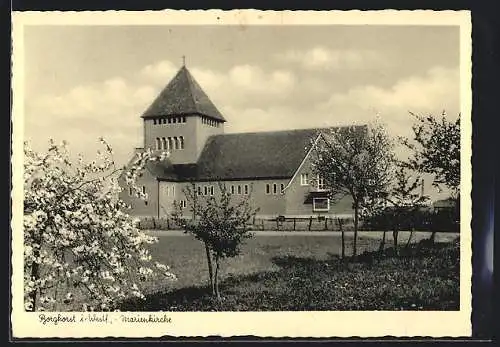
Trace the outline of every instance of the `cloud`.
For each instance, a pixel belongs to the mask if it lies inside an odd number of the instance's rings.
[[[430,68],[424,75],[416,76],[411,76],[400,80],[388,88],[384,88],[373,85],[355,87],[344,93],[338,93],[331,95],[329,99],[318,105],[318,111],[335,114],[343,118],[349,117],[353,119],[370,120],[379,115],[387,124],[394,134],[406,134],[411,130],[409,112],[420,114],[440,114],[445,110],[451,117],[458,114],[460,108],[459,77],[458,69],[439,67]]]
[[[289,50],[283,53],[274,55],[276,60],[287,63],[297,64],[308,70],[334,70],[346,68],[353,69],[366,68],[370,68],[375,66],[380,67],[388,63],[380,52],[372,50],[361,50],[349,49],[335,50],[327,48],[321,46],[317,46],[308,50]]]

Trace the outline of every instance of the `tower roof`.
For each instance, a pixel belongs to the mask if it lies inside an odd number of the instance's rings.
[[[192,114],[198,114],[213,118],[217,120],[225,122],[226,120],[199,85],[185,66],[182,66],[175,76],[160,93],[153,102],[146,110],[141,117],[144,118],[149,118],[161,116]]]

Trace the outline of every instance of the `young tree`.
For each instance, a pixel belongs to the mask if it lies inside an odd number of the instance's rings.
[[[221,299],[219,283],[221,260],[239,255],[241,246],[245,240],[253,236],[248,227],[248,223],[256,214],[258,209],[253,208],[249,202],[250,194],[244,197],[239,197],[239,202],[235,200],[224,184],[219,182],[218,186],[220,194],[215,193],[212,197],[199,195],[194,184],[188,186],[183,190],[193,215],[193,219],[183,219],[181,207],[177,206],[173,215],[173,219],[177,224],[182,225],[185,231],[191,234],[205,245],[212,294],[219,300]]]
[[[119,173],[124,170],[115,167],[111,147],[101,138],[106,151],[98,153],[98,160],[86,164],[80,155],[77,163],[72,163],[66,144],[58,145],[51,141],[47,154],[41,154],[34,151],[25,142],[24,155],[24,265],[25,307],[27,311],[46,310],[107,310],[115,308],[119,301],[130,296],[144,297],[143,284],[149,277],[158,275],[175,278],[166,265],[153,261],[147,247],[157,240],[137,229],[131,217],[124,212],[127,206],[118,197],[120,189],[117,181]],[[127,172],[126,179],[138,196],[145,197],[134,183],[146,162],[157,159],[149,151],[139,155],[136,161]]]
[[[434,177],[433,185],[438,186],[445,185],[451,192],[453,197],[457,199],[460,191],[460,114],[454,122],[448,120],[444,112],[440,118],[431,115],[426,117],[410,113],[415,117],[416,122],[412,127],[414,135],[413,139],[401,138],[402,143],[413,152],[406,164],[406,166],[418,172],[432,174]]]
[[[354,229],[353,256],[357,256],[357,238],[360,210],[368,206],[375,198],[383,196],[387,191],[392,179],[394,157],[392,140],[387,133],[385,127],[377,122],[366,126],[352,126],[332,129],[321,134],[313,152],[312,166],[314,172],[323,178],[331,199],[336,200],[348,195],[352,198],[354,214]]]
[[[413,234],[413,228],[415,224],[415,218],[425,204],[429,199],[429,197],[421,193],[422,178],[418,176],[414,177],[405,166],[400,165],[396,171],[395,178],[395,185],[391,188],[388,200],[391,205],[390,211],[393,233],[394,248],[397,254],[398,246],[398,236],[401,226],[409,226],[411,231],[407,244],[407,247],[411,241],[411,238]]]

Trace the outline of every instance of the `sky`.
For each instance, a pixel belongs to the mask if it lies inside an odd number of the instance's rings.
[[[182,65],[182,55],[186,60],[186,66],[227,120],[225,132],[240,132],[278,130],[367,123],[378,117],[394,136],[410,136],[413,119],[409,113],[440,115],[444,110],[450,118],[455,118],[460,111],[459,46],[459,28],[451,26],[378,26],[372,25],[220,26],[101,26],[79,25],[53,26],[25,26],[24,42],[25,56],[25,137],[36,150],[47,149],[48,138],[68,141],[71,150],[92,158],[99,146],[98,138],[102,136],[113,146],[118,164],[126,164],[135,147],[142,147],[143,135],[141,114]]]

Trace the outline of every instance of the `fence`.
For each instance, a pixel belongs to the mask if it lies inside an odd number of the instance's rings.
[[[443,211],[420,211],[403,214],[399,213],[397,218],[392,214],[385,213],[360,222],[359,227],[359,231],[375,231],[392,230],[395,228],[398,230],[408,230],[450,232],[459,232],[459,221],[457,216],[451,211],[441,210]],[[342,230],[351,232],[354,228],[353,218],[321,216],[295,217],[278,216],[273,218],[255,218],[247,225],[251,230],[260,231],[336,231]],[[160,230],[179,230],[180,226],[176,225],[172,220],[167,218],[147,217],[139,218],[139,229]]]

